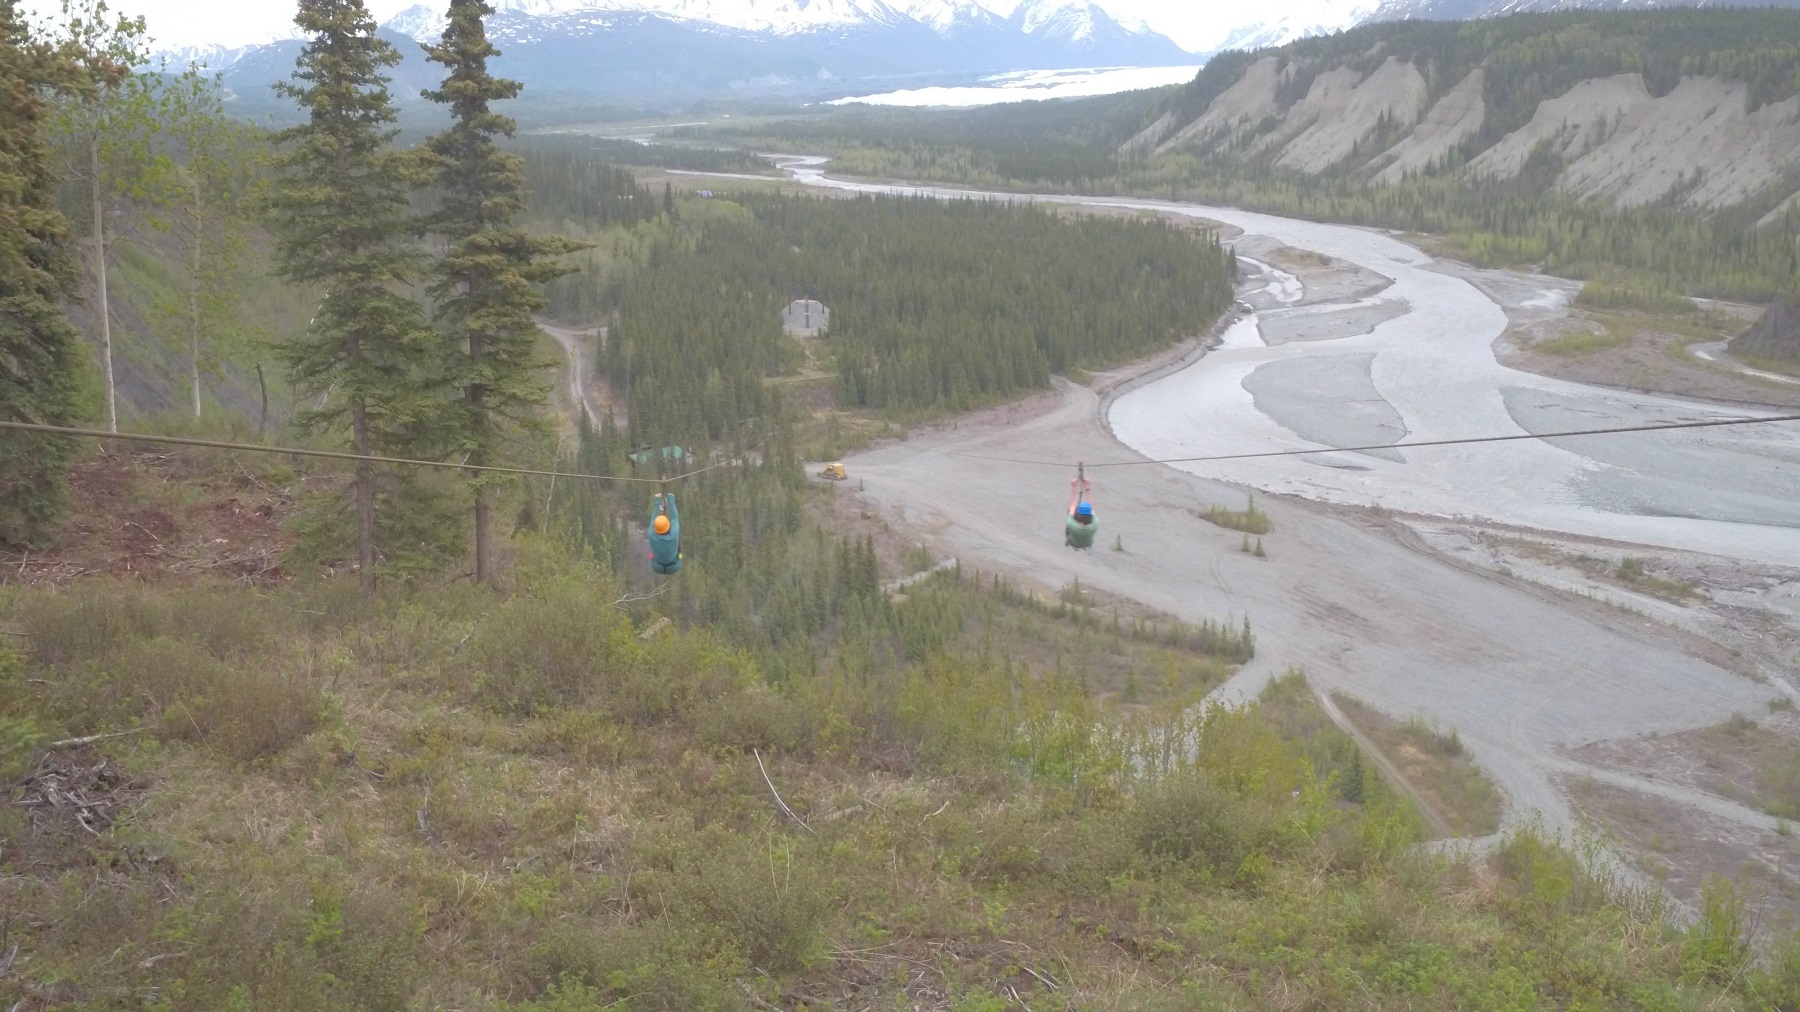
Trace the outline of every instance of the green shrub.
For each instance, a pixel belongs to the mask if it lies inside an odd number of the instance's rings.
[[[1697,310],[1693,303],[1669,288],[1667,284],[1657,279],[1619,276],[1604,276],[1586,281],[1574,300],[1576,305],[1589,308],[1633,310],[1652,314],[1684,316],[1693,315]]]
[[[0,776],[9,782],[28,762],[37,744],[43,738],[32,713],[0,714]],[[25,658],[0,641],[0,700],[21,695],[26,687],[22,683],[25,670]]]
[[[1236,878],[1251,854],[1276,844],[1279,833],[1274,813],[1265,806],[1241,798],[1224,789],[1204,772],[1179,772],[1139,791],[1129,818],[1129,833],[1141,852],[1154,860],[1199,865],[1229,879]]]
[[[279,671],[248,670],[206,688],[205,694],[175,703],[162,714],[165,733],[173,737],[199,740],[238,762],[250,762],[277,754],[317,730],[326,717],[326,703],[316,688],[296,676]]]
[[[668,882],[671,916],[698,932],[716,935],[729,949],[742,955],[751,965],[774,973],[806,968],[823,955],[823,927],[833,906],[827,885],[830,876],[815,863],[821,859],[781,835],[768,838],[737,836],[708,841],[711,845],[695,849]]]
[[[741,1002],[744,994],[729,978],[739,967],[731,960],[709,958],[697,949],[692,933],[683,933],[659,920],[640,925],[576,920],[553,922],[532,946],[526,960],[530,989],[542,988],[535,1000],[513,1007],[522,1012],[581,1012],[609,1006],[670,1012],[733,1007]]]
[[[477,693],[493,704],[515,712],[534,713],[548,707],[591,703],[611,684],[631,676],[639,654],[627,619],[611,606],[611,600],[570,580],[561,581],[503,601],[476,629],[465,649],[465,664]]]
[[[236,665],[217,659],[195,642],[163,636],[120,644],[103,658],[84,664],[53,684],[53,709],[83,730],[104,731],[147,723],[155,725],[165,738],[203,742],[238,762],[247,762],[273,755],[311,733],[324,719],[327,705],[317,687],[297,676],[270,666],[270,660]]]
[[[690,633],[680,636],[662,636],[643,647],[634,666],[621,670],[620,677],[606,685],[608,706],[623,719],[639,723],[652,723],[687,715],[704,702],[727,696],[738,698],[744,691],[762,684],[745,656],[724,647],[706,633]]]
[[[1038,844],[1042,852],[1037,864],[1039,873],[1055,883],[1058,894],[1072,896],[1101,896],[1107,893],[1114,878],[1131,870],[1137,862],[1138,852],[1134,839],[1120,831],[1118,811],[1108,808],[1090,809],[1073,822],[1052,828]]]
[[[1688,981],[1720,985],[1734,981],[1750,959],[1751,953],[1746,934],[1745,899],[1741,891],[1728,880],[1712,879],[1703,886],[1700,916],[1684,935],[1681,945],[1683,976]]]
[[[1756,1007],[1774,1009],[1800,1009],[1800,935],[1790,935],[1776,944],[1749,976],[1747,989]]]
[[[1219,505],[1212,505],[1203,513],[1196,514],[1201,518],[1222,527],[1242,532],[1248,535],[1263,535],[1270,532],[1272,525],[1269,516],[1258,508],[1252,495],[1248,498],[1244,510],[1231,510]],[[1245,551],[1251,551],[1247,537]]]
[[[16,618],[30,645],[36,660],[48,666],[66,666],[101,657],[126,640],[154,637],[176,629],[175,616],[167,598],[136,588],[81,584],[60,591],[46,592],[20,597]]]
[[[719,695],[698,705],[692,716],[696,736],[704,745],[748,751],[754,749],[792,751],[809,751],[814,738],[813,714],[794,701],[762,685],[751,685],[747,691]]]
[[[1546,836],[1538,826],[1523,826],[1507,834],[1493,855],[1492,864],[1502,880],[1505,908],[1526,923],[1535,924],[1591,911],[1613,899],[1623,898],[1617,883],[1601,875],[1596,854],[1581,854]]]
[[[241,589],[188,591],[170,595],[169,602],[172,612],[171,634],[200,643],[214,656],[228,660],[246,658],[269,651],[290,632],[281,618],[287,614],[281,608],[252,598]]]

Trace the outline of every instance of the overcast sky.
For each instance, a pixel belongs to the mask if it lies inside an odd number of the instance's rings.
[[[157,49],[215,44],[239,45],[269,41],[292,30],[293,4],[280,0],[113,0],[112,7],[125,13],[145,15]],[[1221,23],[1272,18],[1290,7],[1317,6],[1319,0],[1264,0],[1250,9],[1231,0],[1101,0],[1100,5],[1122,18],[1138,18],[1187,48],[1209,45],[1219,36]],[[369,0],[370,8],[381,21],[421,0]],[[36,0],[40,10],[54,6],[46,0]],[[1010,4],[989,3],[996,7]]]

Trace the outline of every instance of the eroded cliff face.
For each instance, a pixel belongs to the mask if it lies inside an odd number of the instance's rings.
[[[1742,52],[1698,52],[1692,59],[1677,59],[1661,49],[1644,71],[1582,75],[1585,66],[1605,67],[1609,56],[1566,56],[1551,45],[1551,55],[1576,69],[1551,79],[1519,55],[1520,46],[1437,56],[1415,39],[1379,40],[1366,47],[1342,45],[1333,53],[1302,44],[1220,60],[1125,146],[1129,151],[1190,154],[1315,175],[1333,174],[1385,185],[1416,175],[1448,175],[1476,184],[1513,182],[1528,171],[1553,192],[1630,207],[1661,205],[1706,213],[1749,205],[1767,224],[1778,208],[1800,204],[1800,95],[1787,71],[1770,71]],[[1657,41],[1665,49],[1682,45],[1671,35]]]
[[[1775,299],[1755,325],[1732,342],[1731,347],[1738,354],[1800,362],[1800,294]]]

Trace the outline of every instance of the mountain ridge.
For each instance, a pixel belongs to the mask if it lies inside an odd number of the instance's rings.
[[[1759,10],[1533,14],[1462,22],[1399,20],[1259,51],[1221,54],[1146,117],[1143,129],[1123,146],[1126,152],[1187,155],[1246,169],[1293,172],[1387,184],[1412,176],[1440,176],[1503,186],[1538,186],[1577,198],[1605,199],[1625,207],[1664,206],[1710,214],[1743,207],[1770,224],[1780,208],[1800,203],[1800,10]]]

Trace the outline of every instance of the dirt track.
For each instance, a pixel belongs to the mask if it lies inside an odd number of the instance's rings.
[[[596,395],[592,360],[587,348],[594,333],[571,330],[540,321],[538,326],[562,347],[565,359],[564,394],[569,400],[571,412],[578,406],[584,412],[591,428],[598,429],[607,410]]]

